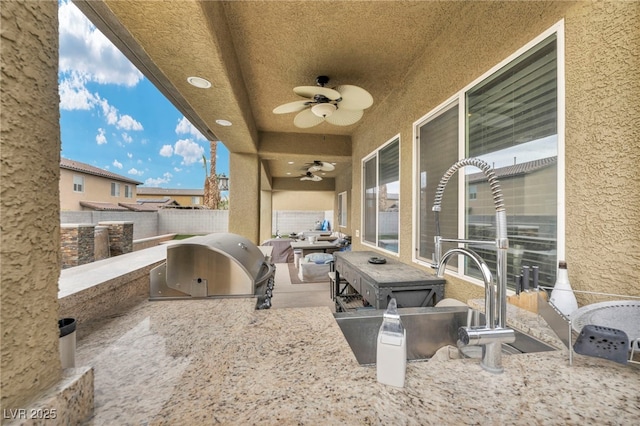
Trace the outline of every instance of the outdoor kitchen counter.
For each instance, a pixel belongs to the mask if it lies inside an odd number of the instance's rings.
[[[640,414],[639,370],[604,360],[575,355],[573,367],[568,367],[566,351],[502,357],[506,373],[495,375],[485,372],[474,359],[408,363],[405,388],[397,389],[376,383],[376,368],[360,367],[328,308],[275,309],[256,312],[254,299],[235,299],[210,300],[144,301],[131,310],[102,321],[84,323],[76,359],[77,366],[93,366],[95,370],[95,414],[90,424],[367,424],[635,424]]]

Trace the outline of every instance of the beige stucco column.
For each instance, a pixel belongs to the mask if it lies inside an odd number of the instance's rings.
[[[53,1],[2,2],[0,31],[2,66],[0,120],[0,353],[0,396],[1,422],[7,420],[30,421],[31,416],[47,416],[58,424],[79,424],[89,416],[93,409],[93,370],[88,365],[62,370],[59,349],[59,327],[58,282],[61,266],[59,179],[60,175],[60,146],[58,79],[58,3]]]
[[[257,154],[252,154],[230,153],[230,161],[229,222],[229,232],[241,235],[259,245],[260,229],[260,162]]]
[[[1,405],[3,409],[23,408],[36,395],[58,381],[62,374],[58,348],[58,279],[60,272],[59,167],[60,152],[59,105],[57,78],[58,54],[58,4],[52,1],[40,2],[1,2],[1,31],[2,81],[0,85],[1,100],[0,227],[1,242],[0,261],[2,266],[0,290],[1,300]]]

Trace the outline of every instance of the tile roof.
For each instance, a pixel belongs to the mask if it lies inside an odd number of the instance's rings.
[[[116,204],[103,202],[80,201],[80,206],[88,208],[97,211],[130,211],[125,207],[123,207]]]
[[[494,169],[495,174],[498,179],[512,177],[529,173],[546,168],[557,163],[557,157],[554,156],[513,165]],[[486,176],[481,172],[480,172],[467,175],[469,183],[485,181],[487,180]]]
[[[138,195],[166,195],[170,196],[183,195],[197,195],[204,196],[204,189],[174,189],[154,187],[137,187],[136,191]]]
[[[121,206],[124,207],[129,210],[133,211],[142,212],[156,212],[160,206],[154,203],[150,204],[125,203],[118,203],[120,207]]]
[[[61,158],[60,167],[64,169],[80,172],[123,182],[131,183],[137,185],[141,185],[144,183],[127,177],[84,163],[78,161],[70,160],[65,158]]]

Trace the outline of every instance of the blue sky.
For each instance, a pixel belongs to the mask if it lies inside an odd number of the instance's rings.
[[[206,156],[209,167],[209,143],[191,124],[126,58],[69,0],[59,1],[60,56],[59,67],[60,118],[63,157],[93,165],[141,182],[146,186],[169,188],[203,188],[205,176],[202,155]],[[229,176],[228,151],[222,143],[218,143],[216,172]]]

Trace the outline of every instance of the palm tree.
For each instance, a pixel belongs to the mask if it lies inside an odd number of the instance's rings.
[[[218,210],[221,198],[216,175],[216,161],[217,141],[210,141],[210,173],[207,173],[206,157],[203,154],[203,163],[205,171],[204,194],[204,205],[209,208]]]

